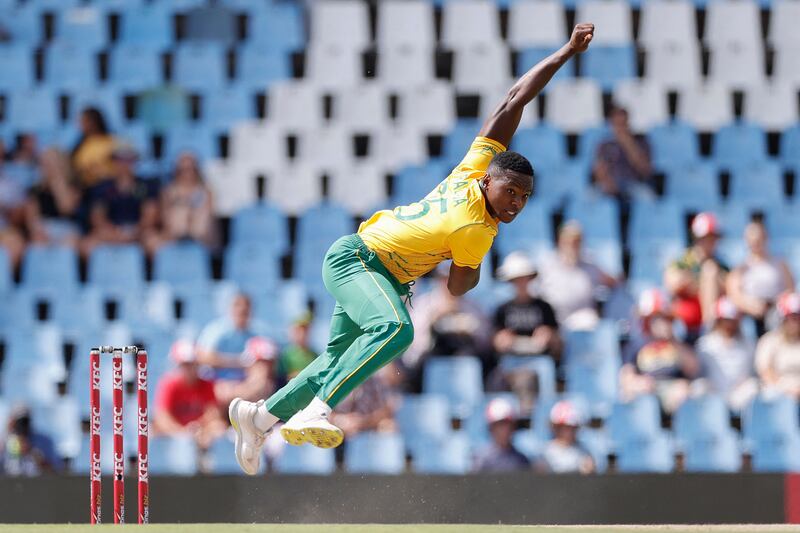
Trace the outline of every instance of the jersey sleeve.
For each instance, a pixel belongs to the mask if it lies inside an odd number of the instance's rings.
[[[466,267],[478,269],[484,257],[491,247],[494,238],[494,234],[489,227],[482,224],[471,224],[455,231],[448,237],[447,241],[451,251],[453,262],[460,267]]]
[[[500,152],[506,151],[506,147],[494,140],[484,137],[476,137],[472,143],[468,152],[453,172],[474,171],[485,171],[488,167],[493,157]]]

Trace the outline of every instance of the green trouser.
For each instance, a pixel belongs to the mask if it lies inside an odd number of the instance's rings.
[[[337,301],[331,323],[330,339],[325,351],[288,383],[267,400],[266,407],[271,414],[285,421],[308,405],[315,396],[333,408],[367,378],[407,349],[413,338],[413,326],[407,310],[401,298],[408,293],[408,286],[400,284],[373,252],[368,249],[359,236],[354,234],[340,238],[329,249],[324,260],[322,273],[325,286]]]

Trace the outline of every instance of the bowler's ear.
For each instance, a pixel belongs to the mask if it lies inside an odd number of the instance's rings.
[[[491,181],[491,176],[487,171],[481,179],[482,182],[484,186],[488,186]]]

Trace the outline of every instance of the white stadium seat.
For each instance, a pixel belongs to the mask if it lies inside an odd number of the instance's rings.
[[[322,176],[318,169],[302,163],[294,163],[269,175],[266,184],[266,197],[288,214],[295,215],[299,214],[320,201],[322,197]]]
[[[434,53],[433,48],[424,48],[407,46],[396,48],[381,49],[378,53],[376,70],[378,78],[387,88],[395,90],[412,87],[417,87],[434,82],[435,76]]]
[[[334,93],[333,110],[333,116],[332,120],[335,124],[346,127],[354,131],[369,131],[387,126],[389,122],[389,99],[385,88],[382,84],[373,81],[363,83],[357,86],[340,89]]]
[[[506,95],[511,87],[512,83],[508,83],[502,85],[485,88],[479,92],[480,96],[478,116],[482,118],[488,117]],[[535,99],[525,107],[520,124],[520,128],[533,126],[539,122],[538,113],[538,100]]]
[[[317,127],[322,124],[324,117],[322,96],[317,88],[306,82],[291,82],[275,83],[269,88],[268,97],[267,120],[278,127],[285,129],[300,129]]]
[[[613,93],[613,100],[629,112],[629,122],[633,130],[640,133],[647,131],[651,128],[667,122],[669,118],[668,105],[666,92],[663,86],[657,82],[645,79],[622,80],[616,84]]]
[[[779,131],[787,129],[796,123],[800,117],[800,110],[798,106],[797,92],[787,84],[776,83],[749,88],[745,95],[743,114],[746,119],[762,127],[768,131]]]
[[[761,47],[760,18],[760,10],[756,2],[751,0],[735,0],[721,1],[717,0],[710,2],[707,6],[704,39],[705,44],[712,48],[733,43],[746,47]]]
[[[568,133],[578,133],[588,128],[599,126],[603,123],[602,100],[602,92],[598,84],[590,79],[577,79],[575,80],[561,80],[553,83],[546,101],[545,115],[552,124]]]
[[[373,164],[360,162],[348,168],[343,168],[330,174],[329,193],[331,199],[344,207],[353,214],[367,216],[377,207],[381,207],[387,196],[385,173]]]
[[[677,110],[677,116],[700,131],[713,131],[732,122],[734,117],[732,94],[727,88],[719,84],[708,83],[691,88],[685,88],[679,94]]]
[[[763,49],[760,44],[753,46],[745,46],[739,43],[730,43],[712,46],[709,63],[709,80],[721,83],[735,89],[743,89],[751,86],[763,84],[765,77],[765,69]]]
[[[639,39],[645,48],[658,47],[665,45],[696,45],[697,30],[694,4],[687,0],[650,0],[642,3],[640,24]]]
[[[800,88],[800,45],[795,45],[791,46],[782,46],[776,49],[773,70],[773,79],[778,82],[786,83],[795,88]]]
[[[593,45],[614,46],[629,45],[633,40],[632,17],[630,5],[626,0],[586,0],[578,3],[575,21],[576,23],[591,22],[595,24],[595,35],[593,39]]]
[[[238,167],[233,159],[226,160],[214,159],[206,162],[203,167],[205,179],[212,192],[214,200],[213,205],[215,214],[222,216],[231,216],[241,209],[252,204],[257,198],[257,182],[250,173]]]
[[[476,44],[493,44],[502,42],[500,35],[500,21],[495,2],[488,0],[460,0],[445,3],[443,8],[442,21],[442,32],[441,39],[444,46],[451,49],[457,49]]]
[[[370,44],[368,9],[366,3],[359,0],[338,0],[334,2],[312,2],[310,18],[311,22],[310,35],[312,47],[325,48],[331,46],[343,48],[353,51],[361,51]]]
[[[449,131],[455,122],[455,103],[453,90],[450,84],[443,82],[437,82],[426,86],[409,89],[400,93],[397,121],[399,125],[415,128],[419,131],[427,133],[445,133]]]
[[[453,63],[453,78],[457,91],[463,93],[475,92],[487,87],[493,87],[498,84],[511,83],[511,57],[508,49],[502,42],[492,45],[481,44],[462,48],[456,51]]]
[[[797,22],[800,21],[800,0],[773,0],[771,6],[768,42],[774,47],[779,48],[789,45],[796,47],[800,47],[800,32],[797,31]]]
[[[259,122],[254,121],[236,124],[232,129],[230,135],[230,157],[236,164],[238,168],[251,174],[266,174],[274,169],[286,165],[287,157],[285,136],[268,122]]]
[[[307,81],[324,90],[329,90],[337,88],[354,86],[362,80],[362,55],[360,51],[338,46],[317,47],[313,46],[306,51],[306,67],[305,77]]]
[[[436,44],[433,4],[426,0],[384,0],[378,4],[377,32],[376,39],[379,50],[383,51],[389,48],[408,47],[430,49]]]
[[[343,127],[329,126],[325,127],[304,130],[298,135],[297,142],[296,160],[301,161],[305,164],[322,172],[331,171],[352,165],[355,158],[353,136],[353,131]]]
[[[427,138],[414,129],[386,126],[374,132],[370,138],[369,159],[373,161],[388,172],[394,172],[405,166],[423,164],[428,158]]]
[[[675,43],[653,46],[647,50],[645,60],[644,77],[662,84],[669,90],[673,90],[697,85],[701,78],[701,52],[695,41],[687,44],[679,44]]]
[[[518,49],[536,47],[560,47],[567,39],[565,11],[562,3],[557,0],[519,0],[511,4],[509,11],[509,20],[508,41],[511,46]]]

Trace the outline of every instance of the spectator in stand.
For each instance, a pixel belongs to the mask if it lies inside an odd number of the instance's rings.
[[[473,468],[473,472],[508,472],[530,469],[530,463],[526,456],[516,449],[512,443],[513,437],[516,427],[517,412],[513,405],[506,399],[501,397],[491,400],[488,404],[485,412],[486,420],[488,424],[492,442],[485,448],[479,451],[476,457]]]
[[[796,398],[800,399],[800,292],[785,293],[779,297],[777,304],[778,313],[782,320],[777,328],[768,332],[759,340],[756,350],[756,367],[763,386],[769,388],[777,389]]]
[[[310,347],[310,331],[312,319],[311,314],[307,313],[295,320],[290,329],[289,333],[291,342],[283,351],[280,357],[280,375],[287,381],[293,378],[319,355]]]
[[[35,185],[39,179],[39,153],[36,135],[29,133],[24,133],[18,136],[16,144],[10,156],[10,166],[15,177],[27,187]]]
[[[231,401],[238,397],[250,401],[256,402],[271,395],[276,389],[276,364],[278,357],[278,348],[276,344],[266,337],[251,337],[246,343],[242,356],[244,369],[244,376],[243,380],[219,379],[215,381],[214,386],[215,394],[220,408],[226,411]]]
[[[6,161],[4,144],[0,140],[0,217],[9,224],[21,227],[24,216],[24,209],[27,185],[25,179],[14,172],[12,165]]]
[[[402,376],[395,361],[387,364],[355,390],[337,406],[331,417],[331,422],[339,427],[350,436],[366,431],[392,432],[397,430],[397,425],[394,417],[400,397],[399,385],[402,381]]]
[[[214,221],[212,207],[212,197],[210,189],[203,182],[197,159],[191,153],[185,152],[178,157],[173,180],[163,191],[161,197],[161,209],[164,225],[164,239],[169,241],[185,239],[190,239],[211,247],[214,240]]]
[[[665,295],[655,288],[643,292],[639,301],[639,315],[641,319],[642,338],[627,346],[623,364],[620,373],[621,394],[623,401],[629,401],[641,394],[656,394],[660,399],[663,409],[669,413],[673,413],[688,396],[690,380],[696,377],[699,371],[699,364],[692,348],[675,338],[673,319]]]
[[[158,228],[159,217],[157,200],[151,184],[136,177],[134,170],[138,155],[132,147],[120,144],[113,152],[114,173],[113,178],[98,184],[88,191],[89,205],[89,233],[84,239],[82,245],[82,253],[88,257],[94,247],[101,244],[113,244],[136,243],[142,244],[148,252],[154,252],[162,240]]]
[[[80,192],[71,181],[69,162],[67,155],[54,148],[50,148],[43,153],[41,159],[41,182],[30,190],[26,206],[26,226],[28,234],[33,242],[47,244],[62,244],[78,248],[80,236],[80,228],[77,222],[78,213],[81,197]]]
[[[190,341],[181,340],[174,343],[170,351],[170,357],[178,367],[165,375],[157,385],[153,426],[153,432],[157,435],[172,435],[190,433],[195,439],[199,447],[204,449],[227,429],[227,424],[220,415],[213,382],[200,378],[196,349]]]
[[[449,264],[443,263],[434,272],[434,281],[432,290],[416,299],[410,313],[415,329],[414,339],[410,347],[402,357],[406,368],[420,370],[425,358],[429,355],[471,355],[486,356],[490,350],[491,332],[485,325],[489,322],[480,308],[467,297],[452,295],[447,288]]]
[[[681,258],[668,266],[664,274],[664,284],[673,300],[674,313],[685,324],[687,331],[687,342],[693,343],[698,338],[703,325],[712,326],[714,319],[714,306],[723,292],[725,276],[728,269],[715,255],[718,241],[722,235],[716,218],[711,212],[703,212],[694,217],[691,226],[691,230],[694,241]]]
[[[229,379],[241,381],[245,379],[245,371],[248,361],[242,355],[249,340],[254,337],[261,336],[264,329],[252,319],[252,306],[250,298],[244,293],[236,294],[231,302],[229,316],[219,318],[207,325],[201,332],[198,339],[198,359],[201,364],[211,367],[214,371],[215,379]]]
[[[104,117],[98,109],[89,107],[82,111],[79,121],[81,136],[72,153],[72,164],[81,187],[87,188],[95,185],[115,174],[115,166],[111,156],[119,144],[109,131]]]
[[[515,294],[514,298],[500,305],[495,313],[494,320],[495,332],[493,342],[495,351],[500,355],[521,357],[546,354],[552,357],[556,360],[560,359],[562,345],[554,312],[549,303],[531,294],[530,287],[537,273],[534,265],[526,253],[512,252],[503,262],[498,271],[498,278],[513,285]],[[492,375],[489,380],[489,388],[496,390],[511,390],[519,397],[523,414],[531,411],[536,395],[536,374],[522,366],[507,370],[501,365]]]
[[[0,471],[9,476],[35,476],[45,473],[58,472],[62,470],[63,462],[56,454],[55,447],[50,437],[35,432],[32,427],[30,414],[27,409],[20,409],[10,416],[8,427],[8,433],[3,447],[2,466]]]
[[[565,473],[573,473],[590,474],[595,471],[595,465],[590,453],[577,442],[577,433],[579,428],[584,422],[584,418],[578,407],[568,400],[561,400],[554,405],[550,412],[550,420],[553,434],[553,438],[546,444],[536,464],[536,468],[540,471],[560,474]]]
[[[613,106],[609,114],[609,123],[611,130],[611,136],[600,143],[597,149],[593,171],[596,186],[605,194],[616,198],[626,205],[633,199],[642,198],[652,198],[654,194],[649,144],[644,136],[634,135],[629,127],[628,112],[620,106]]]
[[[721,297],[715,308],[715,321],[712,330],[701,337],[697,344],[698,357],[704,379],[700,380],[709,390],[719,394],[725,398],[732,411],[739,412],[758,391],[758,383],[754,376],[754,344],[743,336],[740,327],[741,316],[733,302],[728,297]]]
[[[763,222],[751,222],[745,229],[744,238],[749,250],[748,255],[742,264],[735,268],[727,277],[726,288],[731,299],[742,312],[754,318],[756,322],[756,330],[759,337],[766,332],[765,318],[768,312],[774,305],[779,295],[794,288],[794,280],[792,274],[785,261],[770,254],[768,247],[768,235]]]
[[[618,282],[582,256],[582,227],[577,221],[568,221],[559,229],[556,252],[542,262],[539,271],[541,296],[551,304],[555,311],[559,325],[568,330],[593,330],[599,319],[595,295],[601,287],[613,287]]]

